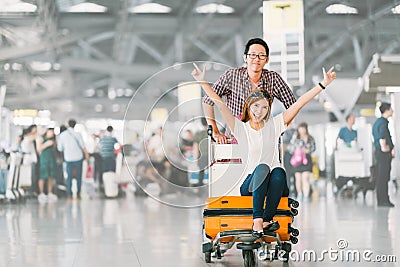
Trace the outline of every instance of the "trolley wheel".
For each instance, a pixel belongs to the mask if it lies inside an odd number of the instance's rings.
[[[289,201],[289,205],[293,208],[298,208],[299,206],[299,202],[296,200],[290,198]]]
[[[255,254],[253,250],[243,250],[242,253],[244,260],[244,266],[247,267],[254,267],[256,263],[256,261]]]
[[[299,230],[290,226],[289,227],[288,229],[290,234],[297,237],[298,235],[299,237]]]
[[[299,236],[299,230],[294,228],[293,228],[291,232],[294,237],[295,235],[295,237]]]
[[[290,240],[293,244],[297,244],[298,242],[298,238],[294,236],[292,236],[291,235]]]
[[[211,263],[211,252],[209,251],[204,253],[205,258],[205,262],[207,263]]]
[[[292,207],[291,212],[293,216],[297,216],[298,214],[298,210],[293,208]]]

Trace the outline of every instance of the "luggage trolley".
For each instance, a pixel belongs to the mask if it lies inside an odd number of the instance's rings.
[[[20,176],[22,161],[22,153],[18,152],[11,152],[10,157],[10,166],[7,179],[6,190],[5,196],[6,200],[12,203],[15,203],[19,201],[24,201],[24,191],[20,186]]]
[[[340,142],[337,150],[336,150],[334,155],[335,163],[335,183],[337,191],[335,193],[339,195],[347,189],[352,189],[352,195],[356,198],[358,190],[363,192],[365,200],[366,190],[374,188],[374,183],[370,186],[372,178],[369,165],[365,158],[364,151],[359,148],[355,143],[350,146],[347,146],[341,143]]]
[[[257,261],[256,252],[259,260],[271,260],[279,259],[285,262],[289,261],[289,254],[291,250],[291,244],[296,244],[298,241],[299,230],[292,227],[294,218],[298,213],[297,209],[299,205],[298,201],[285,197],[281,198],[274,219],[279,222],[280,227],[276,232],[264,231],[263,238],[256,238],[252,236],[252,196],[240,196],[239,190],[240,186],[238,179],[235,179],[243,169],[239,145],[231,144],[216,144],[212,137],[212,129],[210,125],[208,130],[209,140],[209,157],[210,161],[209,174],[209,197],[206,201],[206,205],[203,214],[203,240],[202,251],[207,263],[211,263],[211,255],[214,253],[217,259],[221,259],[226,251],[233,247],[235,243],[237,248],[241,250],[244,261],[244,266],[255,266]]]

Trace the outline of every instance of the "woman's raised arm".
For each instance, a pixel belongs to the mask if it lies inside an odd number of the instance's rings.
[[[220,96],[215,93],[211,87],[208,82],[205,81],[205,65],[203,66],[203,70],[199,70],[201,69],[194,63],[193,64],[195,69],[191,73],[194,79],[198,81],[204,91],[210,98],[214,103],[220,111],[224,119],[231,130],[232,131],[234,131],[235,121],[235,119],[232,113],[226,105],[222,100]]]
[[[301,109],[302,108],[310,101],[316,96],[336,78],[336,73],[333,71],[334,67],[331,67],[326,73],[325,68],[321,68],[323,69],[323,74],[324,78],[322,82],[319,84],[315,86],[300,97],[299,98],[295,103],[286,110],[283,113],[283,119],[285,124],[288,125],[295,117]]]

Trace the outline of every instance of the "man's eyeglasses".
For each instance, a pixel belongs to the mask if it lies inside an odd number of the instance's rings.
[[[249,58],[254,59],[258,58],[257,57],[261,60],[265,60],[267,57],[267,55],[265,54],[261,54],[250,53],[246,54]]]
[[[251,92],[250,97],[258,98],[256,97],[262,97],[268,100],[271,100],[271,97],[269,93],[265,91],[257,91],[252,93]]]

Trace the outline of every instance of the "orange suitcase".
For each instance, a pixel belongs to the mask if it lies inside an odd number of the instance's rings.
[[[252,196],[223,196],[221,197],[212,197],[207,199],[205,208],[203,212],[203,218],[204,222],[203,229],[203,233],[205,238],[208,242],[203,243],[203,252],[205,255],[206,262],[211,262],[211,251],[216,253],[217,258],[221,258],[223,252],[233,246],[233,243],[238,243],[238,249],[241,244],[249,244],[255,248],[254,245],[258,245],[252,241],[249,242],[248,235],[251,234],[251,229],[253,221],[252,214]],[[289,253],[291,248],[290,244],[283,241],[289,241],[294,244],[298,242],[297,238],[299,231],[292,227],[293,219],[297,214],[298,202],[286,197],[282,197],[273,220],[279,221],[280,227],[276,232],[265,233],[262,239],[266,243],[271,243],[276,241]],[[247,247],[242,250],[247,252]],[[227,249],[220,249],[225,246]]]
[[[214,240],[217,234],[224,231],[244,229],[251,229],[253,221],[252,216],[252,196],[224,196],[222,197],[216,197],[208,198],[206,202],[207,203],[203,213],[205,234],[209,239]],[[278,206],[276,215],[274,216],[274,220],[278,221],[281,227],[276,231],[279,235],[281,241],[289,241],[291,237],[290,233],[293,232],[297,233],[296,229],[292,228],[291,225],[293,221],[293,217],[297,215],[297,210],[293,209],[289,206],[289,198],[283,196]],[[274,242],[272,238],[264,237],[265,242]],[[231,238],[221,239],[221,242],[229,242]],[[294,242],[296,239],[294,235],[292,239]],[[295,203],[292,199],[290,202]]]

